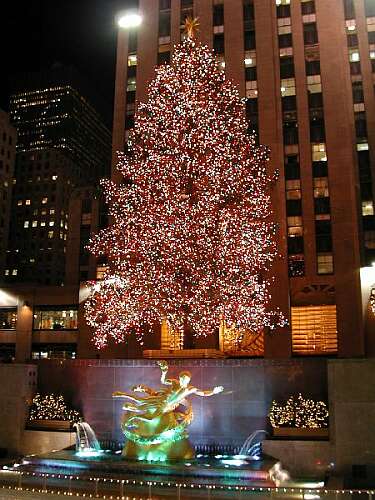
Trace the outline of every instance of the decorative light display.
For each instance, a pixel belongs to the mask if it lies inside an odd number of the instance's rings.
[[[33,399],[30,409],[29,418],[30,421],[37,420],[58,420],[74,422],[78,422],[81,420],[81,416],[79,412],[73,409],[69,409],[62,395],[56,395],[52,394],[43,396],[41,394],[37,393]]]
[[[106,179],[102,182],[113,223],[91,239],[89,247],[94,255],[108,257],[109,269],[103,281],[92,285],[92,293],[85,305],[86,320],[95,329],[94,342],[98,348],[104,347],[111,336],[116,342],[123,342],[134,331],[142,344],[144,333],[165,318],[173,330],[188,329],[198,336],[205,336],[216,331],[222,319],[228,327],[260,333],[266,327],[283,326],[287,323],[279,310],[270,311],[270,269],[277,252],[274,238],[276,227],[271,217],[270,189],[274,179],[273,173],[268,173],[268,150],[264,147],[257,147],[254,136],[248,134],[248,124],[245,117],[245,102],[236,87],[219,68],[213,52],[194,38],[193,28],[186,39],[174,50],[171,64],[159,66],[148,90],[148,102],[138,105],[134,128],[130,135],[128,152],[120,154],[118,168],[126,180],[119,186]]]
[[[286,427],[309,428],[314,429],[326,427],[328,426],[328,418],[329,414],[326,403],[322,401],[315,401],[311,399],[306,399],[300,394],[296,397],[291,395],[284,405],[273,400],[269,413],[270,424],[275,428],[282,427]]]

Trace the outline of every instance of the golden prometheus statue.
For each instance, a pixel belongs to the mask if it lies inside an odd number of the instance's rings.
[[[158,391],[144,385],[138,385],[131,388],[134,393],[143,393],[144,395],[133,395],[117,391],[113,393],[113,398],[121,398],[126,400],[123,406],[125,413],[121,423],[121,427],[127,440],[123,452],[124,456],[132,459],[158,461],[190,459],[194,457],[194,451],[189,441],[186,429],[193,419],[193,414],[191,402],[187,398],[192,395],[207,397],[222,392],[224,387],[218,386],[210,391],[204,391],[190,385],[191,375],[188,371],[180,371],[178,379],[167,378],[168,364],[159,360],[158,365],[161,370],[161,381],[163,385]]]

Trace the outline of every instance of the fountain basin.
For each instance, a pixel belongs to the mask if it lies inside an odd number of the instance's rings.
[[[210,457],[202,455],[188,461],[175,461],[153,462],[130,460],[125,458],[118,454],[110,452],[104,452],[89,456],[81,456],[73,450],[61,450],[37,456],[26,457],[24,468],[28,470],[43,472],[59,472],[65,474],[73,474],[86,475],[94,472],[117,477],[130,477],[135,475],[151,480],[156,480],[168,476],[169,481],[177,478],[194,481],[198,480],[214,484],[236,485],[240,483],[258,486],[276,486],[270,476],[270,473],[279,462],[274,458],[265,456],[260,460],[252,460],[245,457],[237,458],[226,455],[220,455],[216,457]]]

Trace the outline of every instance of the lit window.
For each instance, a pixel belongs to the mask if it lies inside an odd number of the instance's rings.
[[[311,75],[307,76],[307,83],[308,91],[311,93],[321,93],[322,91],[321,79],[321,75],[317,74],[318,75]]]
[[[338,348],[337,335],[337,314],[335,305],[320,305],[316,306],[307,306],[291,307],[292,344],[293,353],[302,355],[307,354],[329,354],[336,353]]]
[[[314,198],[327,197],[329,197],[329,193],[328,178],[326,177],[321,177],[317,178],[314,178],[313,180],[314,194]]]
[[[129,54],[128,59],[128,66],[136,66],[137,64],[137,55],[135,54]]]
[[[370,53],[370,59],[375,59],[375,51],[371,50]]]
[[[57,180],[58,176],[56,175],[52,175],[52,180],[55,180],[53,181]]]
[[[369,149],[369,147],[368,143],[358,143],[357,146],[357,151],[368,151]]]
[[[38,223],[38,221],[37,220],[33,220],[32,223],[32,227],[37,227]]]
[[[49,198],[46,197],[42,198],[41,204],[42,203],[43,204],[47,204],[48,200],[48,199]]]
[[[302,237],[303,235],[303,227],[301,226],[291,226],[289,227],[288,228],[288,237]]]
[[[288,96],[296,95],[295,79],[293,78],[289,78],[287,79],[282,79],[281,82],[281,93],[283,97]]]
[[[49,212],[50,215],[54,215],[55,213],[55,209],[50,209]]]
[[[14,308],[1,307],[0,310],[0,329],[3,330],[15,330],[16,328],[17,316],[17,308],[13,307]],[[7,275],[9,275],[9,271],[8,269],[6,274]]]
[[[52,227],[54,226],[54,221],[49,221],[49,226]]]
[[[133,78],[128,78],[127,85],[127,90],[128,92],[135,91],[136,89],[136,79],[132,77]]]
[[[287,180],[286,183],[286,197],[288,200],[293,199],[301,199],[301,188],[300,181],[299,179],[296,179],[292,180]]]
[[[365,216],[370,216],[374,215],[374,210],[373,201],[371,200],[369,201],[362,201],[362,215]]]
[[[317,268],[318,274],[332,274],[333,272],[333,255],[331,254],[318,254],[317,257]]]
[[[106,265],[98,265],[97,267],[96,274],[96,278],[97,280],[101,280],[104,279],[105,275],[108,270],[108,266]]]
[[[292,217],[287,217],[287,223],[288,227],[301,226],[302,226],[302,217],[300,216],[290,216]]]
[[[54,232],[53,231],[49,231],[48,234],[48,238],[51,239],[53,238],[54,234]]]
[[[13,269],[12,271],[12,275],[15,276],[17,276],[18,272],[18,270],[17,269]]]
[[[31,200],[30,199],[26,199],[25,204],[25,205],[29,205],[27,206],[31,205]]]
[[[290,4],[290,0],[275,0],[276,4],[276,6],[283,5],[288,5]]]
[[[312,160],[313,162],[318,161],[327,161],[327,159],[326,148],[325,143],[321,143],[317,144],[313,144],[312,147]]]
[[[18,200],[17,203],[18,206],[22,206],[23,202],[23,200]]]
[[[5,277],[6,276],[9,276],[10,272],[9,268],[8,270],[7,268],[4,272]]]
[[[27,220],[25,221],[24,222],[24,228],[29,228],[29,221]]]
[[[41,221],[40,225],[41,227],[45,227],[46,226],[46,222],[45,221]]]
[[[360,59],[360,55],[358,50],[356,49],[354,49],[349,51],[349,58],[350,62],[358,62]]]
[[[71,307],[68,309],[59,308],[55,307],[54,309],[43,307],[34,308],[34,319],[33,330],[76,330],[78,327],[78,310]]]

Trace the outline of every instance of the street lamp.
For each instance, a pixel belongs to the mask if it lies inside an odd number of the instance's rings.
[[[117,20],[118,26],[125,29],[139,27],[142,22],[142,16],[136,12],[132,11],[128,11],[130,12],[126,12],[119,15]]]

